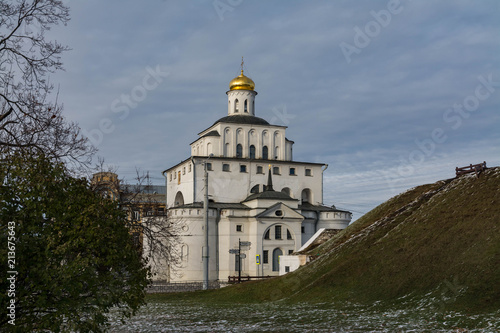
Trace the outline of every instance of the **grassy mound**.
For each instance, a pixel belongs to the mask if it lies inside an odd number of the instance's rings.
[[[292,302],[334,302],[366,304],[381,303],[390,304],[399,303],[414,306],[434,306],[448,309],[470,311],[493,311],[500,308],[500,167],[487,170],[478,177],[473,174],[414,188],[387,201],[364,216],[311,253],[316,259],[306,266],[285,276],[264,281],[246,283],[214,291],[185,294],[166,297],[193,298],[215,302],[255,302],[280,300]]]

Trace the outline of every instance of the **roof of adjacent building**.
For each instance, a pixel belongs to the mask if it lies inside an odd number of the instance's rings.
[[[297,252],[297,254],[301,254],[306,253],[311,251],[331,238],[344,229],[328,229],[322,228],[317,231]]]
[[[127,184],[123,186],[123,190],[126,192],[132,193],[153,194],[161,194],[165,195],[166,193],[166,186],[164,185],[133,185]]]
[[[297,207],[301,210],[309,211],[324,212],[338,212],[351,213],[351,212],[343,210],[336,209],[335,206],[330,206],[332,207],[321,205],[314,205],[310,203],[306,202],[304,202]]]
[[[282,192],[272,191],[267,191],[269,190],[253,194],[249,196],[244,200],[241,202],[245,202],[257,199],[268,199],[283,200],[294,201],[298,201],[297,199],[293,199],[288,195]]]
[[[203,135],[202,137],[206,137],[211,136],[220,137],[220,135],[218,131],[217,130],[213,130]]]

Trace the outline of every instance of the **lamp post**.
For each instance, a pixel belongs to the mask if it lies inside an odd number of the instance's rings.
[[[205,186],[203,207],[204,211],[204,220],[205,224],[204,233],[205,238],[204,242],[204,246],[202,249],[203,274],[203,290],[209,289],[209,227],[208,204],[208,175],[207,162],[209,158],[213,156],[211,153],[207,159],[204,163],[204,186]]]

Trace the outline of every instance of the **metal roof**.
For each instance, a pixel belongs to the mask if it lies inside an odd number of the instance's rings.
[[[327,212],[339,212],[350,213],[352,212],[336,209],[333,205],[332,207],[321,205],[314,205],[307,202],[304,202],[297,207],[301,210],[308,211]]]
[[[231,116],[226,116],[219,119],[211,126],[221,122],[226,123],[248,124],[261,125],[270,125],[267,121],[262,118],[250,115],[229,115]]]

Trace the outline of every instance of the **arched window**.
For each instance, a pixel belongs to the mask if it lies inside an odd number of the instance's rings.
[[[306,203],[306,202],[310,203],[312,202],[312,198],[311,191],[310,189],[304,189],[301,194],[301,199],[302,203]]]
[[[253,115],[255,111],[255,103],[253,100],[252,105],[252,110],[251,111]]]
[[[188,259],[189,250],[188,245],[184,244],[183,246],[182,244],[181,251],[181,260],[185,261],[189,260]]]
[[[283,193],[291,197],[291,192],[290,188],[286,187],[285,187],[280,191]]]
[[[207,156],[211,156],[209,155],[213,153],[212,145],[211,143],[207,143]]]
[[[270,240],[270,229],[268,229],[265,234],[264,237],[264,239],[269,240]]]
[[[245,100],[244,105],[244,112],[247,113],[248,113],[248,102],[249,101]]]
[[[235,100],[234,111],[235,113],[239,112],[239,103],[238,99]]]
[[[268,147],[266,146],[264,146],[262,152],[262,158],[264,159],[268,159]]]
[[[242,145],[240,144],[239,143],[236,147],[236,157],[238,158],[242,158]]]
[[[255,194],[259,193],[259,186],[258,184],[254,186],[253,186],[251,190],[250,189],[250,193],[254,193]]]
[[[224,147],[224,157],[228,157],[229,151],[229,143],[226,143]]]
[[[255,159],[255,147],[256,146],[252,145],[250,147],[250,159]]]
[[[179,206],[184,205],[184,200],[182,192],[178,191],[176,194],[175,198],[174,203],[175,206]]]
[[[279,257],[283,255],[283,253],[281,249],[277,248],[273,250],[273,258],[272,271],[279,271]]]
[[[278,159],[279,155],[279,146],[276,146],[275,149],[274,154],[274,158],[277,159]]]

